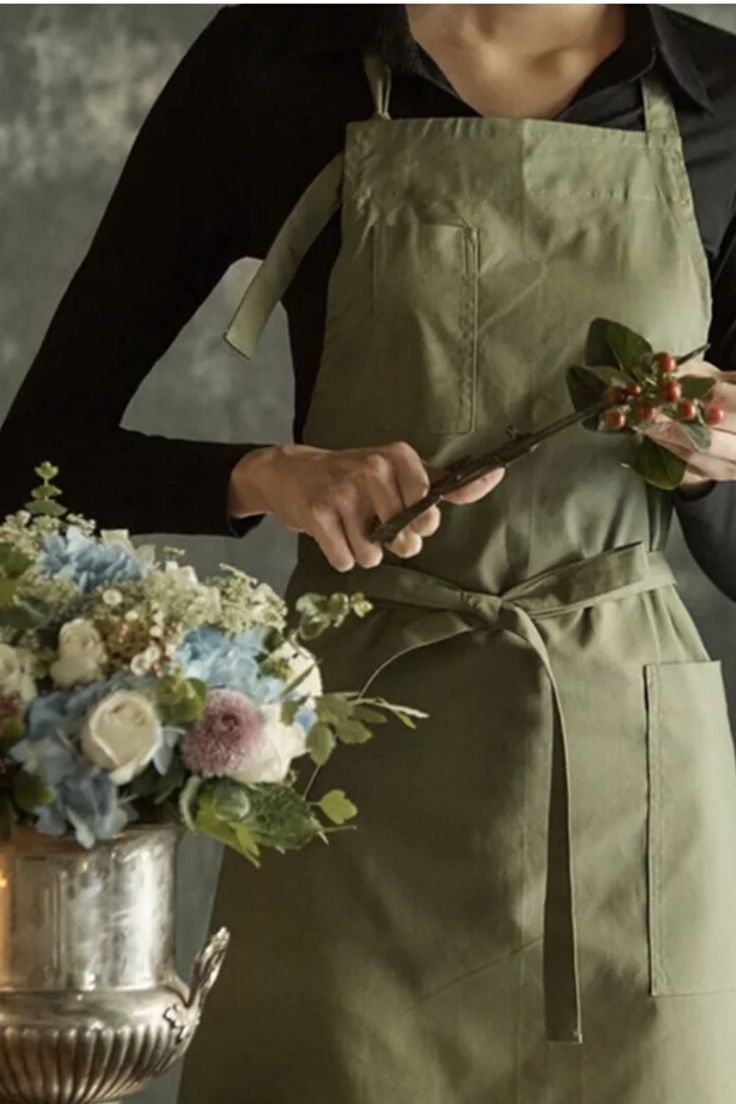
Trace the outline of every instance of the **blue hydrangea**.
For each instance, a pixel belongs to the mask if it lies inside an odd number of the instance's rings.
[[[39,831],[52,835],[64,835],[71,826],[80,845],[90,849],[97,840],[110,838],[122,830],[130,820],[130,809],[120,801],[118,791],[105,772],[87,768],[63,779],[56,788],[55,800],[49,805],[36,809],[36,826]]]
[[[187,677],[201,679],[210,686],[238,690],[246,694],[259,704],[282,700],[285,682],[276,676],[262,674],[257,657],[264,637],[271,629],[265,626],[232,635],[212,627],[194,629],[187,633],[177,651],[175,658]]]
[[[295,722],[301,726],[307,733],[317,719],[316,711],[313,707],[307,704],[303,704],[297,711],[294,718]]]
[[[78,527],[69,525],[63,533],[45,534],[38,566],[46,574],[71,580],[82,592],[86,593],[100,586],[109,586],[139,579],[143,573],[139,561],[120,545],[103,545],[83,533]]]

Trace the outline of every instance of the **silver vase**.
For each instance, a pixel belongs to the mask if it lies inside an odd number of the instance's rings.
[[[10,1104],[108,1104],[139,1090],[183,1056],[196,1028],[207,993],[218,975],[229,937],[225,928],[214,935],[196,958],[190,987],[178,978],[173,962],[175,861],[179,830],[174,826],[136,826],[86,852],[70,839],[55,839],[28,829],[18,830],[11,842],[0,844],[0,1103]]]

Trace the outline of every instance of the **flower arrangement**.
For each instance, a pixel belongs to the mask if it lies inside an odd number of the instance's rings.
[[[354,692],[324,693],[318,663],[305,642],[373,608],[363,594],[304,594],[295,602],[296,624],[289,628],[287,604],[266,584],[227,564],[219,574],[201,581],[178,549],[133,545],[126,530],[98,530],[94,521],[69,513],[59,500],[58,469],[47,461],[35,469],[41,481],[24,509],[0,522],[0,837],[8,839],[17,824],[33,824],[42,833],[73,836],[86,849],[133,823],[171,819],[231,846],[257,865],[261,847],[290,850],[345,828],[358,810],[342,790],[332,790],[313,801],[309,795],[317,772],[338,744],[364,743],[389,713],[411,728],[426,713]],[[300,789],[295,761],[311,760],[308,783]]]
[[[628,432],[637,439],[629,466],[647,482],[669,491],[681,484],[687,463],[671,450],[646,436],[646,430],[654,421],[676,424],[694,448],[703,451],[709,448],[711,441],[710,427],[723,422],[724,410],[719,404],[707,399],[716,382],[714,377],[677,373],[680,366],[707,349],[707,344],[680,356],[664,351],[657,353],[645,338],[623,324],[599,317],[590,324],[585,349],[585,364],[570,366],[567,378],[569,393],[576,410],[583,411],[601,398],[606,398],[605,409],[582,422],[584,428],[605,432]]]

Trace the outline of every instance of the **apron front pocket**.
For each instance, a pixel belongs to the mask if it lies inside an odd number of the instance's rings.
[[[720,660],[649,664],[645,669],[648,714],[647,743],[649,782],[648,843],[650,991],[653,995],[682,995],[736,988],[736,762]]]
[[[395,222],[379,221],[372,226],[372,277],[374,324],[374,370],[391,381],[386,393],[390,408],[382,412],[382,421],[404,436],[419,434],[464,434],[474,429],[477,332],[478,233],[475,227],[402,218]]]

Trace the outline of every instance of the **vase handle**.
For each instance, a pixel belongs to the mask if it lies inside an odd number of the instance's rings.
[[[223,927],[213,934],[196,956],[193,965],[188,997],[185,1002],[175,1004],[167,1009],[164,1016],[174,1033],[177,1046],[186,1049],[195,1031],[201,1017],[205,1001],[219,974],[230,939],[230,932]]]
[[[230,939],[230,931],[223,927],[213,934],[195,958],[193,966],[189,997],[186,1003],[187,1009],[196,1014],[197,1018],[201,1015],[205,1001],[219,974],[227,949]]]

